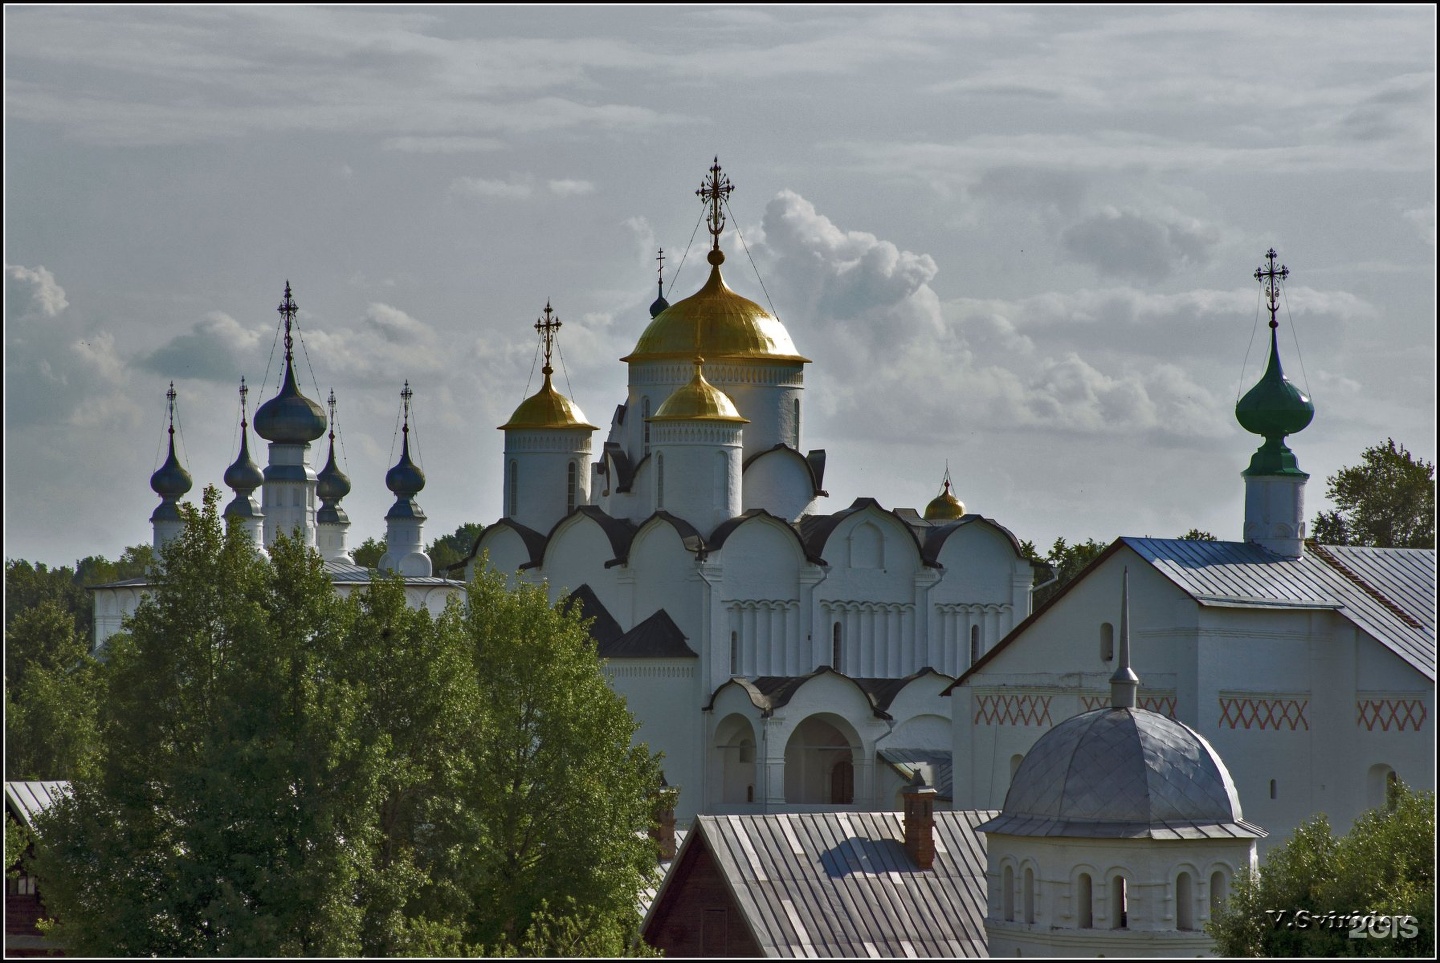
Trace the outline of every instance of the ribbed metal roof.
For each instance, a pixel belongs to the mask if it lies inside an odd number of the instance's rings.
[[[5,783],[5,791],[7,806],[26,829],[34,831],[33,819],[47,809],[57,800],[70,791],[70,782],[62,780],[55,781],[18,781]]]
[[[597,653],[600,658],[610,659],[639,658],[697,658],[698,654],[688,645],[686,637],[664,609],[660,609],[630,630],[612,641],[600,644]]]
[[[1282,559],[1255,544],[1124,537],[1120,540],[1202,605],[1272,608],[1333,609],[1371,635],[1433,682],[1436,678],[1436,555],[1433,550],[1336,547],[1308,545],[1300,559]]]
[[[709,849],[757,944],[768,957],[986,957],[986,840],[975,828],[996,814],[991,810],[934,813],[935,857],[931,870],[919,870],[903,848],[903,815],[895,812],[835,812],[699,817],[684,846],[704,845]],[[657,906],[674,880],[673,875],[662,887]]]
[[[953,801],[953,758],[951,750],[944,750],[892,747],[878,750],[877,754],[881,760],[890,766],[908,782],[918,773],[926,785],[936,788],[938,800]]]
[[[1045,733],[1025,756],[1009,788],[1001,815],[981,828],[1011,835],[1101,838],[1248,838],[1266,835],[1259,827],[1244,821],[1234,782],[1213,748],[1189,727],[1143,708],[1103,708],[1073,716]]]

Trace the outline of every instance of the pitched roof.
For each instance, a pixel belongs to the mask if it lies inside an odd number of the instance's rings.
[[[943,750],[919,748],[889,747],[877,750],[878,757],[908,782],[918,773],[927,785],[933,786],[937,791],[937,800],[953,801],[953,758],[951,750]]]
[[[1436,681],[1436,551],[1429,549],[1365,548],[1308,544],[1302,557],[1285,560],[1254,543],[1120,537],[1090,563],[1085,569],[965,671],[955,685],[965,683],[1118,551],[1127,546],[1201,606],[1238,608],[1332,610],[1377,640],[1431,681]]]
[[[985,838],[975,827],[996,815],[995,811],[957,811],[934,813],[935,858],[931,870],[920,870],[903,849],[903,814],[896,812],[830,812],[698,817],[674,864],[680,867],[685,850],[701,844],[709,850],[756,943],[767,956],[986,957],[984,918],[987,904]],[[678,878],[671,872],[645,920],[648,925]]]
[[[686,637],[664,609],[660,609],[630,630],[614,639],[600,644],[597,655],[601,658],[611,659],[622,658],[698,658],[698,654],[687,644]]]
[[[1255,544],[1125,537],[1122,541],[1201,605],[1234,607],[1332,609],[1373,637],[1433,682],[1436,678],[1436,555],[1435,550],[1317,546],[1311,542],[1299,559],[1281,559]]]
[[[17,818],[26,829],[34,831],[33,819],[47,809],[62,796],[70,791],[69,781],[57,781],[18,781],[5,783],[5,794],[7,807]]]
[[[566,608],[578,603],[581,617],[592,621],[589,627],[589,635],[596,641],[598,648],[602,650],[620,638],[624,633],[617,620],[612,616],[587,582],[571,592],[565,599]]]

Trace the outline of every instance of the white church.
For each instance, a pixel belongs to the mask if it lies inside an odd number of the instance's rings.
[[[834,513],[820,512],[827,453],[802,449],[805,359],[774,315],[726,286],[720,242],[730,184],[716,163],[699,192],[708,207],[710,277],[696,293],[672,305],[660,296],[628,356],[628,387],[597,453],[594,424],[552,385],[551,351],[561,323],[549,308],[538,323],[545,359],[543,384],[504,424],[504,516],[484,529],[463,569],[467,576],[482,559],[515,580],[546,585],[553,600],[572,599],[588,617],[608,676],[642,726],[638,738],[664,754],[667,781],[681,790],[676,816],[895,810],[916,773],[939,790],[939,808],[997,808],[1035,740],[1061,720],[1101,704],[1112,672],[1117,566],[1136,568],[1137,658],[1146,682],[1139,704],[1193,727],[1224,750],[1244,799],[1275,839],[1321,808],[1343,829],[1394,773],[1413,785],[1434,786],[1435,551],[1312,549],[1304,546],[1304,476],[1283,440],[1309,423],[1309,403],[1283,379],[1277,353],[1241,423],[1268,438],[1246,475],[1245,542],[1204,543],[1122,539],[1043,611],[1030,611],[1035,569],[1003,525],[965,510],[948,483],[924,511],[888,509],[868,497]],[[255,414],[255,430],[270,446],[263,472],[250,459],[247,435],[225,481],[237,494],[226,510],[263,545],[294,529],[323,555],[338,591],[354,591],[372,577],[348,555],[342,499],[351,486],[333,460],[316,473],[309,448],[326,434],[327,416],[294,382],[290,339],[295,307],[287,286],[282,304],[287,349],[282,386]],[[403,574],[412,603],[437,609],[464,584],[433,572],[423,550],[420,474],[406,450],[385,481],[394,494],[381,569]],[[152,517],[157,547],[176,530],[175,503],[191,486],[172,449],[151,482],[162,502]],[[96,645],[118,629],[146,586],[136,580],[96,588]]]

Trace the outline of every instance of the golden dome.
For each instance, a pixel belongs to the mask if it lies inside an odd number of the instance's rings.
[[[547,367],[544,371],[544,379],[541,389],[518,406],[507,423],[501,426],[500,430],[519,429],[581,429],[596,430],[596,426],[588,423],[582,411],[574,403],[554,389],[551,383],[551,373]]]
[[[942,492],[927,505],[923,516],[925,520],[934,521],[947,521],[959,519],[965,515],[965,508],[963,504],[951,491],[951,485],[947,470],[947,475],[944,481]]]
[[[667,307],[656,316],[640,337],[633,352],[620,360],[627,362],[689,359],[702,355],[712,361],[779,361],[808,363],[809,359],[799,355],[785,327],[761,306],[729,289],[719,272],[724,253],[717,250],[710,252],[711,273],[705,285],[693,295]]]
[[[695,375],[689,383],[675,391],[648,420],[653,421],[717,421],[737,423],[748,423],[748,419],[742,417],[729,397],[706,380],[702,372],[703,359],[697,358],[695,362]]]

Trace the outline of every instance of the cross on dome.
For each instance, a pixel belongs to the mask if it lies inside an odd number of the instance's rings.
[[[554,339],[562,323],[552,310],[551,304],[548,300],[542,317],[537,319],[534,328],[541,333],[544,353],[544,364],[542,368],[542,373],[547,376],[553,373],[551,361]]]
[[[714,260],[714,255],[719,253],[719,237],[725,227],[725,219],[721,208],[734,188],[728,177],[723,174],[716,155],[713,165],[709,170],[710,176],[696,192],[703,202],[708,203],[711,209],[707,218],[709,231],[712,235],[712,254],[711,263],[719,263]]]
[[[1254,273],[1254,277],[1266,288],[1266,294],[1271,317],[1269,325],[1273,330],[1278,327],[1277,315],[1279,294],[1278,289],[1278,282],[1283,281],[1289,274],[1288,268],[1282,264],[1277,272],[1275,265],[1277,254],[1274,249],[1270,248],[1265,256],[1269,267],[1264,266],[1258,267]]]

